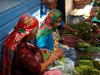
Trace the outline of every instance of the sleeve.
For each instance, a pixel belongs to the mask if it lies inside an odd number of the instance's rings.
[[[46,45],[48,38],[48,36],[43,36],[45,37],[40,38],[36,43],[39,48],[44,48]]]
[[[20,63],[22,69],[24,70],[25,72],[28,73],[29,75],[37,75],[40,74],[41,71],[41,66],[40,63],[38,61],[37,62],[35,57],[31,51],[28,52],[26,52],[27,51],[27,48],[22,49],[24,54],[23,55],[22,53],[20,54],[19,63]],[[26,50],[25,50],[26,49]]]
[[[57,27],[60,29],[62,29],[64,24],[66,23],[63,21],[61,21],[61,24]]]

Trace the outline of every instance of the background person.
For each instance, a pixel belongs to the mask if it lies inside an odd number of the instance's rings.
[[[50,9],[55,9],[57,5],[57,1],[59,0],[42,0],[40,4],[40,12],[41,24],[45,18],[46,14],[47,16],[48,11],[52,10]],[[61,29],[59,31],[62,36],[62,32],[63,28],[67,29],[75,33],[76,31],[76,30],[72,28],[67,25],[66,25],[64,21],[61,21],[60,26],[59,24],[58,29]]]
[[[43,22],[38,31],[38,33],[36,37],[36,43],[39,48],[47,48],[49,50],[53,51],[54,45],[54,38],[52,32],[55,32],[55,29],[59,26],[61,21],[62,21],[62,15],[60,11],[56,9],[51,9],[53,10],[50,10],[46,16],[44,21]]]

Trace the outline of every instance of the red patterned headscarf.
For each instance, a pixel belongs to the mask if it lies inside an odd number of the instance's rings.
[[[36,27],[38,26],[38,20],[37,19],[26,14],[22,16],[21,16],[15,28],[14,29],[8,36],[4,42],[3,50],[3,54],[2,67],[2,75],[11,75],[11,69],[12,61],[15,49],[19,42],[21,40],[27,35]]]

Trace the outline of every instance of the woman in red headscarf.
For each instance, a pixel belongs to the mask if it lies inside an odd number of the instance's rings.
[[[62,75],[61,71],[57,70],[47,71],[46,70],[54,61],[63,56],[63,52],[61,50],[51,53],[51,54],[45,62],[44,61],[42,53],[40,49],[34,44],[34,45],[29,42],[36,36],[38,27],[38,22],[36,18],[30,16],[25,14],[26,15],[21,16],[21,17],[18,22],[16,26],[13,31],[9,34],[4,43],[3,49],[3,53],[2,68],[2,75]],[[48,50],[43,50],[43,52],[45,52]]]

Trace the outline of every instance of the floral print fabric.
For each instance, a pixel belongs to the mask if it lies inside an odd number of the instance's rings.
[[[19,43],[21,39],[30,33],[34,28],[38,26],[38,22],[37,19],[26,14],[22,16],[21,16],[17,24],[16,23],[16,27],[14,29],[8,36],[4,42],[3,48],[2,52],[3,51],[2,67],[2,75],[11,75],[11,69],[12,61],[15,49],[18,43]]]

